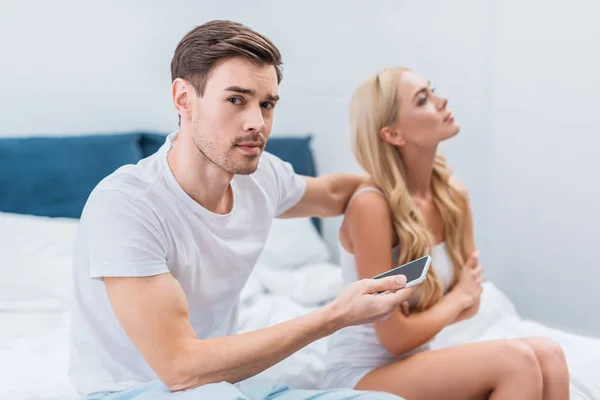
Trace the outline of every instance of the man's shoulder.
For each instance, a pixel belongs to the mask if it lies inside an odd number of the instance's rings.
[[[109,191],[115,193],[121,193],[136,198],[161,182],[161,171],[157,164],[158,164],[152,155],[150,158],[143,159],[136,164],[130,164],[122,166],[100,181],[92,193],[96,193]]]
[[[143,207],[149,205],[152,193],[157,191],[163,182],[160,171],[156,166],[153,159],[149,158],[140,161],[139,163],[126,165],[120,167],[112,173],[101,180],[91,192],[87,200],[82,218],[84,218],[86,211],[101,209],[108,210],[113,209],[114,212],[118,212],[123,209],[128,209],[132,207]]]

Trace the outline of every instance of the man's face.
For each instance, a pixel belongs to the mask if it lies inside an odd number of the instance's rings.
[[[271,65],[258,66],[245,59],[239,58],[232,58],[220,64],[212,70],[207,80],[203,96],[191,96],[191,125],[194,144],[207,159],[220,168],[232,174],[250,174],[256,171],[259,159],[272,128],[274,108],[278,98],[278,82],[275,67]]]

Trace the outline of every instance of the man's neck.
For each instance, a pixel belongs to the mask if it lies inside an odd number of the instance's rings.
[[[172,146],[167,156],[167,162],[177,182],[190,197],[206,209],[214,213],[223,214],[230,212],[233,205],[233,197],[231,192],[230,185],[233,175],[223,170],[205,157],[196,147],[190,134],[184,134],[180,132],[173,141]]]

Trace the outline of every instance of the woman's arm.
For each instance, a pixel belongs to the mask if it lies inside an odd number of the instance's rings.
[[[473,218],[468,193],[465,185],[454,176],[451,178],[453,182],[459,189],[465,198],[465,202],[464,211],[466,220],[465,221],[465,252],[463,256],[466,261],[476,250],[474,239]],[[454,323],[473,317],[478,312],[480,304],[479,299],[475,304],[465,309],[461,313],[453,323]]]
[[[351,250],[354,255],[359,279],[369,278],[386,271],[395,266],[391,257],[391,251],[394,244],[395,235],[392,222],[392,216],[387,201],[379,194],[372,192],[365,192],[350,203],[344,219],[344,228],[351,245]],[[398,309],[389,320],[373,324],[380,342],[390,353],[399,355],[411,350],[427,342],[431,339],[445,327],[457,319],[466,306],[468,300],[457,291],[447,295],[437,304],[426,311],[406,316]]]

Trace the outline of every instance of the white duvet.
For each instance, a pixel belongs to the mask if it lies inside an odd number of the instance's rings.
[[[66,312],[45,312],[41,314],[33,312],[25,315],[5,313],[1,315],[3,340],[0,344],[0,398],[13,400],[56,399],[68,400],[77,398],[67,379],[68,335],[69,318]],[[448,328],[440,334],[433,344],[438,347],[473,341],[534,335],[546,335],[560,342],[565,350],[571,375],[571,399],[600,399],[600,340],[583,337],[548,328],[535,322],[520,319],[509,300],[492,283],[486,283],[480,312],[476,317]],[[316,305],[301,304],[291,296],[264,292],[264,284],[254,275],[244,294],[244,305],[240,317],[240,332],[253,330],[299,316],[314,309]],[[256,376],[252,380],[285,383],[294,387],[312,388],[317,384],[323,371],[326,354],[327,339],[323,339],[310,345],[273,367]],[[307,290],[307,295],[319,298],[318,294],[311,293],[311,284],[303,287],[288,288],[293,295],[300,296],[300,290]],[[339,279],[333,280],[328,283],[333,287],[339,286]],[[293,274],[303,274],[300,269]]]
[[[475,317],[448,327],[439,334],[434,343],[434,347],[440,348],[457,344],[507,338],[514,338],[530,336],[545,336],[553,339],[561,344],[565,353],[570,374],[571,382],[571,399],[600,399],[600,339],[590,338],[551,328],[539,323],[521,318],[510,300],[497,288],[490,282],[485,283],[479,312]]]
[[[440,348],[465,343],[497,339],[531,336],[547,336],[559,342],[565,351],[571,379],[571,399],[600,400],[600,339],[591,338],[569,333],[521,318],[510,300],[493,283],[485,282],[482,296],[480,310],[475,317],[448,327],[437,336],[433,343],[433,348]],[[245,295],[246,306],[242,314],[241,325],[242,330],[251,330],[301,315],[314,309],[317,305],[302,305],[289,296],[282,295],[286,292],[297,298],[317,298],[310,284],[294,284],[293,276],[303,276],[303,268],[290,271],[265,271],[259,268],[253,282],[249,282]],[[323,370],[326,354],[327,338],[311,345],[290,357],[281,364],[252,379],[262,379],[273,380],[293,386],[311,388],[317,383]],[[319,276],[328,276],[329,282],[318,282],[314,266],[306,266],[306,273],[315,279],[314,283],[322,287],[328,284],[332,291],[341,287],[338,267],[328,266],[323,264],[318,266],[325,271]],[[277,290],[278,294],[262,294],[254,287],[262,283],[256,276],[268,275],[269,279],[266,283]],[[308,282],[309,278],[301,281]]]
[[[0,289],[0,399],[15,400],[69,400],[78,398],[67,379],[69,319],[64,303],[69,294],[70,270],[68,263],[77,222],[13,216],[0,213],[0,254],[9,255],[0,266],[1,277]],[[305,222],[292,223],[288,221],[275,224],[271,241],[266,246],[264,255],[241,295],[240,332],[266,327],[303,314],[334,298],[341,287],[340,267],[324,261],[328,256],[324,245]],[[600,400],[600,340],[577,336],[520,318],[511,302],[491,283],[486,283],[479,314],[473,318],[450,327],[436,337],[434,347],[440,347],[467,342],[535,335],[546,335],[561,343],[565,351],[571,375],[571,399]],[[277,382],[300,388],[314,388],[323,373],[327,344],[326,338],[310,345],[278,364],[251,379],[255,381]],[[279,246],[289,246],[285,252]]]

